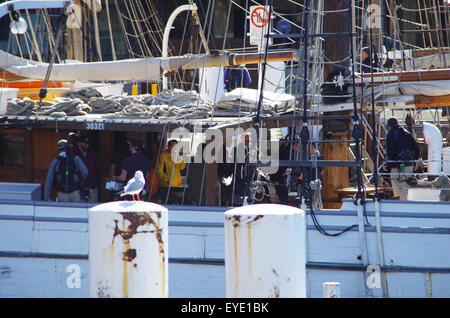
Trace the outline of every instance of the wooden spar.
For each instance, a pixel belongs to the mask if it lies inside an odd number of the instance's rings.
[[[74,60],[83,61],[83,53],[82,32],[80,23],[81,15],[81,8],[79,0],[74,0],[74,7],[72,15],[69,17],[70,19],[66,25],[67,29],[66,28],[67,36],[67,57]]]
[[[374,84],[403,82],[420,81],[443,80],[450,80],[450,68],[446,69],[420,70],[409,71],[395,72],[383,72],[373,73],[374,81],[373,79]],[[372,83],[371,74],[369,73],[364,73],[356,77],[355,86],[361,86],[361,82],[368,83],[368,84]],[[350,80],[347,84],[351,85]]]
[[[193,18],[195,22],[198,26],[199,30],[199,35],[202,41],[202,43],[206,53],[209,54],[210,54],[209,48],[208,47],[206,38],[204,34],[202,26],[198,15],[197,10],[191,10],[191,13]],[[196,5],[195,4],[193,0],[188,0],[190,5],[192,6]]]
[[[175,70],[181,67],[183,69],[197,69],[205,67],[216,67],[221,66],[225,67],[235,65],[257,64],[264,62],[264,53],[255,53],[237,54],[226,53],[218,55],[206,55],[198,57],[194,57],[191,62],[185,63],[185,57],[181,57],[185,64],[179,65],[179,62],[176,57],[169,61],[171,70]],[[267,58],[267,62],[282,61],[287,61],[298,60],[296,52],[290,51],[276,51],[274,52],[269,52]]]
[[[102,55],[100,41],[99,29],[98,25],[96,8],[94,2],[94,0],[91,0],[91,8],[93,19],[94,28],[94,32],[96,48],[99,60],[102,61]]]
[[[250,54],[236,54],[234,57],[234,65],[245,64],[253,64],[262,63],[264,60],[264,53],[252,53]],[[293,52],[285,51],[283,52],[269,52],[268,54],[267,61],[269,62],[284,61],[288,61],[297,60]]]
[[[414,103],[416,108],[420,108],[441,107],[450,107],[450,94],[446,95],[438,96],[432,96],[418,95],[414,96]]]
[[[414,58],[428,56],[436,54],[449,53],[450,53],[450,47],[445,47],[443,48],[432,48],[416,49],[411,51],[411,57]]]
[[[56,64],[52,67],[54,72],[59,69],[63,75],[53,79],[57,81],[94,80],[91,78],[86,78],[86,70],[83,76],[73,70],[77,68],[85,70],[91,66],[96,69],[97,74],[105,74],[99,73],[99,67],[107,72],[111,70],[115,63],[126,63],[130,65],[137,63],[141,65],[147,66],[156,72],[154,74],[146,71],[145,75],[148,81],[150,74],[155,78],[159,77],[162,69],[170,72],[182,69],[197,69],[205,67],[217,67],[221,66],[225,67],[235,65],[260,63],[264,61],[264,53],[255,53],[241,54],[226,53],[219,55],[199,55],[177,56],[161,58],[132,59],[116,61],[92,62],[72,64]],[[46,65],[46,63],[31,63],[26,60],[4,53],[5,59],[9,64],[0,65],[0,69],[1,79],[8,82],[22,80],[26,80],[27,67],[34,70],[39,66],[43,78]],[[288,61],[297,60],[295,51],[276,51],[268,53],[268,61]],[[114,73],[115,80],[127,80],[130,73]],[[8,67],[17,66],[21,62],[20,75],[8,71]],[[40,79],[38,71],[33,77],[28,77],[39,81]],[[94,73],[90,72],[87,76],[91,76]],[[109,80],[114,80],[110,76]]]

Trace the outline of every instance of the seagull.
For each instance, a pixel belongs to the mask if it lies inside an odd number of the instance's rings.
[[[145,183],[145,179],[143,174],[142,171],[138,170],[137,172],[136,170],[134,177],[128,181],[129,182],[125,185],[122,195],[121,193],[121,197],[127,195],[132,195],[133,199],[134,202],[135,200],[135,196],[134,198],[135,193],[137,195],[137,199],[140,200],[139,195],[139,194],[142,190],[144,187]]]

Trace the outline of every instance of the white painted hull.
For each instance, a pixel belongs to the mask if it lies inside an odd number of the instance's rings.
[[[30,204],[2,201],[0,205],[0,297],[88,297],[88,242],[87,203],[71,207],[55,203],[37,202]],[[382,201],[380,205],[383,247],[388,297],[450,297],[450,255],[448,251],[450,244],[450,203]],[[224,236],[224,208],[169,207],[169,297],[225,297]],[[376,279],[372,281],[372,288],[366,288],[367,268],[360,259],[361,249],[358,227],[337,237],[325,236],[317,231],[309,214],[307,218],[307,297],[323,297],[323,282],[340,281],[341,297],[382,297],[382,289],[378,287]],[[342,210],[327,210],[316,212],[317,220],[325,230],[332,233],[358,222],[356,208],[351,201],[345,201]],[[374,227],[366,227],[366,234],[368,264],[374,266],[379,264],[376,232]],[[70,264],[78,264],[80,271],[80,289],[70,283],[73,273],[67,270]],[[367,219],[372,226],[376,224],[372,202],[366,204]]]

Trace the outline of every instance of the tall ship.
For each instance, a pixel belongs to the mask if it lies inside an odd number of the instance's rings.
[[[123,183],[114,167],[130,154],[128,145],[139,148],[149,161],[142,201],[156,203],[168,209],[168,297],[221,298],[227,296],[226,211],[260,205],[262,210],[295,207],[305,212],[305,256],[305,297],[323,297],[325,282],[339,282],[341,297],[369,298],[450,297],[450,256],[442,250],[450,245],[450,205],[448,201],[450,166],[449,120],[450,94],[450,3],[445,0],[412,0],[194,1],[167,3],[128,0],[22,1],[0,2],[0,21],[6,30],[0,36],[1,101],[0,106],[0,297],[89,297],[89,211],[105,203],[122,201]],[[52,160],[58,156],[58,140],[84,137],[98,156],[97,199],[93,202],[80,194],[80,202],[58,202],[54,188],[46,194],[47,175]],[[387,167],[398,163],[387,156],[388,119],[394,116],[419,143],[420,159],[412,160],[416,169],[407,174],[406,196],[399,198]],[[171,140],[177,140],[177,158],[186,163],[174,187],[175,167],[167,186],[157,173]],[[67,279],[74,265],[80,274],[80,285],[70,285]],[[266,297],[284,297],[275,286]]]

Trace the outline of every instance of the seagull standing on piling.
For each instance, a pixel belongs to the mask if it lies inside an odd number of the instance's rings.
[[[134,177],[128,181],[128,182],[125,186],[122,194],[120,195],[121,197],[127,195],[132,195],[133,199],[134,202],[135,200],[134,194],[135,195],[137,196],[137,200],[140,200],[139,195],[140,191],[141,192],[145,185],[145,179],[143,174],[142,171],[138,170],[137,172],[136,170]]]

